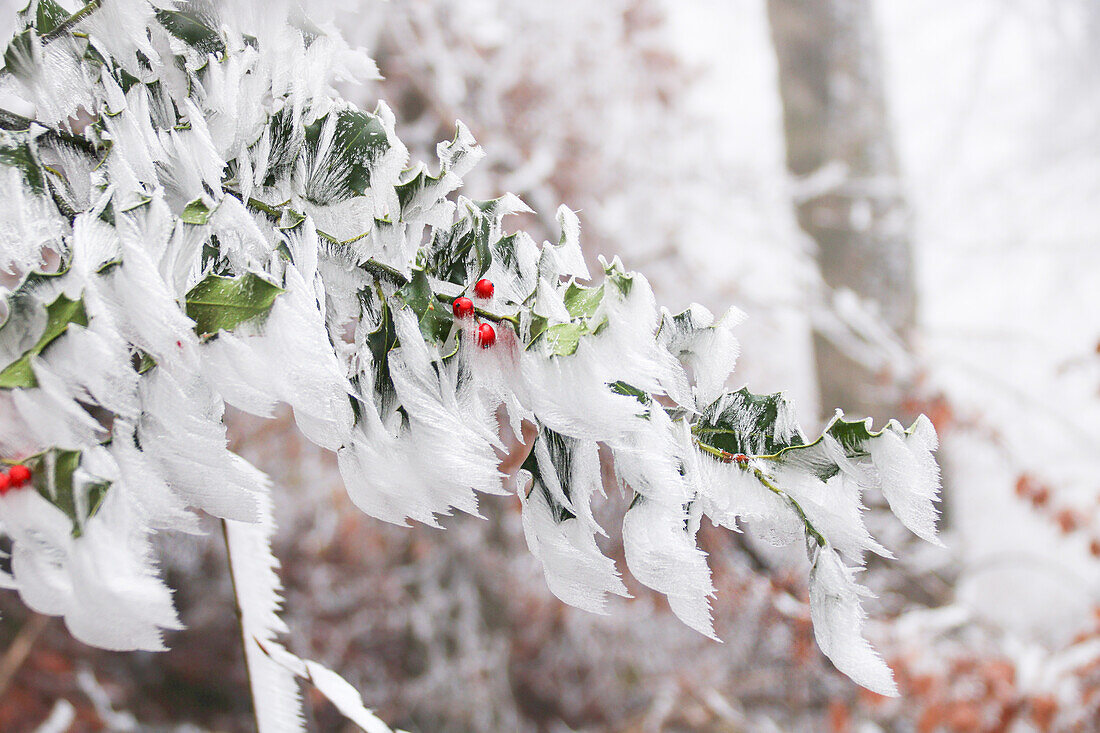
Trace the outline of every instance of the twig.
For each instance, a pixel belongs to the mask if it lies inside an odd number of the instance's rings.
[[[235,612],[238,620],[238,624],[241,628],[240,638],[246,673],[251,687],[252,679],[252,671],[249,667],[247,640],[245,634],[243,622],[243,612],[234,573],[232,551],[228,534],[227,520],[220,519],[227,558],[227,563],[233,596]],[[253,704],[253,717],[259,730],[259,711],[255,704],[251,689],[248,697]]]
[[[33,614],[23,625],[7,651],[0,660],[0,697],[2,697],[13,680],[15,675],[26,660],[32,650],[35,643],[50,621],[49,615]]]

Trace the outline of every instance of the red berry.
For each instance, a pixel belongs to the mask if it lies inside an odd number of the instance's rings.
[[[454,300],[453,305],[453,312],[456,317],[461,319],[471,316],[474,312],[474,306],[472,301],[466,297],[459,297]]]
[[[494,284],[489,279],[480,279],[474,286],[474,292],[476,296],[482,299],[488,299],[493,296],[495,289]]]
[[[2,496],[8,492],[11,487],[11,483],[8,474],[0,472],[0,496]]]
[[[494,329],[490,324],[484,323],[478,327],[478,343],[483,348],[488,348],[494,345],[496,338],[496,334]]]
[[[31,478],[31,473],[30,469],[23,465],[15,465],[10,468],[8,475],[12,488],[24,486]]]

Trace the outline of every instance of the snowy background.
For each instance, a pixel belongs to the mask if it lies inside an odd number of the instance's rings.
[[[699,537],[714,565],[720,647],[679,626],[661,599],[638,587],[606,617],[589,616],[554,601],[523,545],[514,499],[487,503],[488,522],[456,517],[446,531],[389,529],[352,510],[331,460],[296,438],[290,422],[234,421],[237,448],[276,478],[288,622],[300,637],[290,645],[343,671],[387,721],[412,731],[1093,730],[1100,722],[1100,237],[1100,8],[1088,0],[930,0],[833,2],[870,15],[880,55],[873,66],[885,95],[889,135],[899,158],[895,184],[907,202],[918,317],[909,344],[889,362],[920,374],[915,404],[934,418],[944,443],[946,549],[907,553],[902,569],[871,567],[873,637],[899,675],[904,698],[889,702],[864,693],[832,670],[811,642],[801,557],[704,531]],[[386,81],[346,93],[365,108],[386,97],[414,157],[424,158],[461,117],[489,154],[467,182],[472,197],[515,191],[546,218],[521,222],[545,237],[559,201],[579,210],[589,256],[616,254],[651,278],[659,300],[675,310],[696,300],[719,312],[734,303],[750,315],[739,331],[743,354],[732,385],[792,394],[807,426],[819,426],[837,405],[819,405],[811,328],[832,319],[813,238],[800,228],[794,204],[822,181],[789,176],[776,51],[765,0],[564,0],[550,4],[496,0],[362,0],[335,12],[341,31],[375,55]],[[37,630],[27,662],[10,674],[0,667],[0,730],[31,730],[61,698],[80,710],[75,730],[192,726],[205,730],[249,730],[246,685],[235,641],[228,581],[216,541],[169,538],[177,562],[168,579],[202,576],[204,585],[181,584],[178,599],[190,630],[176,634],[166,655],[110,655],[72,643],[56,623]],[[5,646],[31,620],[12,598],[1,597]],[[314,729],[335,730],[336,717],[317,701]],[[611,501],[603,510],[610,519],[624,508]]]

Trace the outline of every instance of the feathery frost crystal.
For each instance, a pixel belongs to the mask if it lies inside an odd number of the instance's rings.
[[[386,730],[339,677],[279,647],[278,591],[269,483],[262,473],[228,450],[222,419],[226,404],[263,417],[286,402],[304,436],[336,454],[350,497],[364,511],[387,522],[435,524],[454,510],[478,515],[478,493],[506,493],[496,462],[502,432],[536,424],[537,438],[516,482],[527,541],[554,595],[588,611],[607,612],[609,595],[627,595],[618,567],[599,551],[590,499],[603,489],[598,446],[605,445],[630,504],[622,529],[628,569],[638,581],[664,594],[682,621],[712,638],[713,582],[695,536],[704,518],[735,531],[748,530],[776,543],[804,542],[812,565],[810,602],[819,645],[841,671],[877,693],[896,693],[889,669],[860,635],[864,590],[853,580],[866,550],[890,556],[862,524],[862,491],[877,488],[908,529],[934,543],[938,479],[935,432],[923,416],[908,431],[893,421],[880,431],[838,415],[816,441],[805,438],[783,396],[724,391],[739,350],[731,329],[742,317],[736,309],[719,319],[697,304],[678,316],[657,307],[647,280],[613,260],[592,280],[580,248],[580,222],[570,209],[559,208],[560,240],[541,244],[503,224],[508,214],[529,211],[516,196],[476,202],[454,193],[482,152],[461,122],[432,165],[410,162],[386,103],[366,112],[337,97],[333,84],[378,75],[368,57],[288,3],[97,0],[80,9],[62,0],[32,0],[5,54],[4,97],[31,115],[0,113],[0,184],[7,210],[0,231],[0,267],[17,274],[0,331],[0,459],[30,467],[34,484],[0,496],[0,531],[11,539],[10,573],[0,578],[38,612],[62,616],[77,639],[109,649],[163,649],[162,631],[180,626],[148,541],[156,530],[197,531],[196,510],[224,519],[262,730],[299,730],[303,724],[295,676],[307,679],[368,730]]]

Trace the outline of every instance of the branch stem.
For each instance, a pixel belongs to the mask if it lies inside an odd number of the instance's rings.
[[[476,314],[483,318],[497,322],[510,322],[517,330],[519,326],[519,321],[517,317],[508,315],[498,314],[475,306],[474,310]],[[435,297],[442,303],[451,304],[459,297],[464,296],[449,296],[437,293]]]
[[[775,484],[767,474],[757,467],[745,462],[738,461],[736,465],[743,470],[752,471],[756,479],[769,490],[786,500],[796,512],[810,536],[815,540],[818,545],[823,547],[826,543],[825,539],[816,529],[808,519],[804,511],[797,501]],[[726,463],[732,462],[733,455],[728,452],[705,443],[696,438],[695,443],[700,449]],[[757,457],[750,455],[749,460]]]
[[[247,639],[244,628],[243,611],[234,572],[232,547],[229,538],[227,520],[221,518],[220,522],[226,551],[227,563],[233,596],[235,611],[241,631],[240,638],[246,674],[251,688],[253,677],[252,671],[249,667]],[[250,688],[250,698],[253,703],[253,716],[256,722],[258,731],[259,723],[259,713],[255,698]]]

